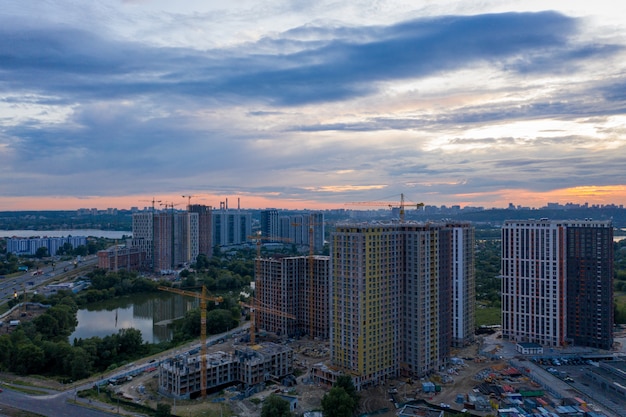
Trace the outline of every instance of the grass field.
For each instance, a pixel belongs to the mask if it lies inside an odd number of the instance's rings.
[[[501,307],[496,307],[490,306],[488,302],[484,302],[478,301],[476,305],[475,315],[476,327],[483,325],[497,325],[501,324]]]
[[[615,309],[616,313],[615,322],[618,324],[626,324],[626,292],[615,292],[614,295]]]

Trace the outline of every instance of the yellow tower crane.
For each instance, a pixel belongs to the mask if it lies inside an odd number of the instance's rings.
[[[219,303],[223,301],[223,297],[216,297],[208,295],[205,286],[202,286],[201,293],[164,286],[159,286],[158,289],[164,291],[196,298],[200,299],[201,327],[200,331],[201,347],[201,397],[206,398],[207,369],[206,365],[207,361],[206,357],[207,353],[206,340],[206,325],[207,321],[206,316],[206,301],[213,301]]]
[[[344,203],[347,205],[352,205],[375,206],[386,206],[390,208],[399,208],[400,214],[400,221],[402,224],[405,220],[405,205],[413,206],[417,209],[424,207],[424,203],[406,203],[405,201],[404,194],[400,194],[400,203],[395,202],[375,201],[368,201],[356,202]]]
[[[286,243],[293,241],[289,238],[275,237],[264,237],[259,234],[247,236],[247,239],[252,240],[256,240],[256,248],[255,271],[255,288],[258,283],[258,279],[260,276],[260,262],[262,241],[280,241]]]

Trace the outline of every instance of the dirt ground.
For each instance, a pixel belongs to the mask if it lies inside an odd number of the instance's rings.
[[[298,384],[292,389],[271,385],[264,391],[242,401],[229,401],[235,392],[225,391],[209,396],[208,400],[174,400],[165,399],[157,393],[157,372],[142,375],[123,385],[117,386],[118,391],[140,403],[156,408],[157,401],[168,402],[172,407],[172,413],[180,417],[203,416],[259,416],[263,399],[278,390],[298,398],[297,413],[313,410],[321,410],[321,398],[327,393],[328,389],[310,382],[308,370],[314,363],[325,362],[329,359],[327,343],[306,341],[297,341],[291,345],[294,350],[294,367],[303,374],[297,378]],[[433,378],[442,385],[442,391],[434,395],[421,393],[421,381],[412,381],[411,385],[404,379],[390,381],[385,385],[361,391],[360,414],[378,412],[378,416],[391,417],[396,415],[395,402],[402,403],[411,399],[423,399],[434,404],[444,403],[455,409],[462,409],[464,405],[455,403],[457,394],[466,394],[482,381],[475,380],[475,376],[485,369],[503,367],[504,361],[490,361],[478,358],[478,343],[453,352],[454,357],[465,358],[463,365],[456,366],[445,378],[451,379],[450,383],[441,379]],[[0,329],[0,334],[10,331],[8,320],[31,320],[43,312],[31,306],[26,311],[17,310],[9,317],[5,318],[5,324]],[[214,345],[210,350],[229,350],[228,344]],[[9,414],[2,409],[0,415],[19,416],[21,414]],[[42,381],[37,381],[35,385],[47,385]],[[392,391],[396,401],[392,401]],[[50,388],[61,389],[56,386]]]
[[[33,304],[27,304],[25,308],[23,307],[17,308],[5,317],[2,320],[2,324],[0,327],[0,334],[10,333],[14,326],[10,326],[10,321],[17,320],[21,322],[25,322],[30,321],[42,314],[46,311],[46,309]]]
[[[312,364],[329,360],[327,343],[302,341],[293,343],[295,368],[301,371],[302,375],[297,378],[298,384],[292,388],[270,385],[267,389],[244,400],[230,401],[235,392],[224,391],[211,395],[205,400],[171,400],[160,397],[157,393],[157,383],[156,372],[140,376],[118,388],[128,396],[152,407],[156,407],[156,400],[167,402],[171,405],[173,414],[181,417],[204,416],[241,416],[252,417],[260,415],[263,400],[276,391],[290,395],[295,395],[298,399],[297,413],[314,410],[321,410],[321,399],[329,390],[310,382],[307,370]],[[441,381],[442,391],[436,395],[421,393],[421,381],[413,381],[409,384],[405,379],[393,380],[382,386],[365,390],[360,392],[361,400],[359,414],[377,412],[378,417],[391,417],[396,415],[395,401],[400,403],[413,399],[423,399],[434,404],[447,403],[453,409],[461,409],[465,406],[454,402],[458,394],[466,394],[481,382],[474,378],[483,371],[491,368],[500,369],[504,367],[505,361],[478,359],[478,343],[453,352],[455,357],[466,358],[463,364],[455,366],[446,378],[452,381],[445,383]],[[228,343],[212,347],[217,350],[229,350]],[[444,379],[436,377],[430,378],[439,381]],[[391,400],[391,391],[396,401]]]

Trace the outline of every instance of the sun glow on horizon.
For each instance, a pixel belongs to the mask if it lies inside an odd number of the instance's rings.
[[[205,205],[219,208],[222,201],[230,209],[255,209],[276,208],[292,210],[318,210],[348,208],[355,209],[354,207],[345,207],[352,201],[367,201],[376,199],[356,198],[351,200],[333,201],[316,200],[313,192],[309,199],[280,197],[274,193],[261,195],[245,194],[228,195],[180,193],[174,194],[149,196],[145,195],[118,196],[54,197],[5,197],[0,200],[0,211],[20,211],[73,210],[84,208],[95,208],[102,210],[109,208],[128,209],[135,207],[139,209],[150,208],[154,199],[155,208],[159,209],[173,204],[178,209],[185,209],[188,203]],[[603,205],[626,205],[626,185],[617,184],[602,186],[580,186],[541,192],[517,189],[504,189],[473,193],[460,193],[447,195],[438,193],[430,193],[424,203],[433,206],[447,205],[480,206],[487,208],[504,208],[511,204],[536,208],[545,207],[547,203]]]

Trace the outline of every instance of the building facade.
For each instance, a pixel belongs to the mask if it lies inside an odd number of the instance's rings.
[[[212,210],[212,242],[213,246],[223,247],[234,246],[245,244],[252,233],[252,217],[251,213],[240,210],[239,208],[235,210],[229,209],[226,204],[222,204],[219,210]]]
[[[172,270],[182,265],[195,261],[199,253],[199,213],[188,212],[168,211],[163,211],[137,213],[133,214],[133,233],[132,246],[140,249],[146,252],[146,263],[148,268],[154,271],[161,271]]]
[[[514,341],[536,343],[545,346],[563,346],[569,344],[609,349],[613,342],[612,326],[613,322],[612,268],[613,262],[613,229],[610,221],[553,221],[542,219],[522,221],[506,221],[502,229],[502,327],[503,337]]]
[[[212,207],[204,205],[189,205],[189,212],[196,213],[198,214],[198,252],[208,257],[212,257],[213,251],[212,226]]]
[[[452,346],[464,346],[474,341],[475,327],[475,301],[476,297],[475,278],[475,258],[474,253],[475,231],[469,224],[452,224],[447,229],[451,235],[450,245],[451,256],[448,264],[451,268],[452,290],[453,301],[451,305],[453,309],[451,313],[453,322],[452,331]]]
[[[255,292],[258,302],[265,306],[270,306],[276,310],[294,316],[296,320],[262,311],[258,312],[258,327],[271,332],[291,336],[298,336],[307,335],[314,338],[327,339],[329,335],[328,305],[329,261],[329,256],[314,255],[316,256],[281,257],[258,259],[259,265],[259,273],[255,280]]]
[[[282,237],[280,231],[280,215],[278,210],[274,209],[264,210],[260,212],[260,225],[261,235],[267,239],[267,241],[271,241],[277,237]]]
[[[115,245],[114,247],[103,250],[97,252],[98,262],[98,268],[104,269],[110,271],[117,271],[122,269],[129,271],[137,271],[143,268],[146,264],[146,252],[138,247],[130,247],[123,245]]]
[[[58,250],[68,243],[75,249],[76,247],[87,244],[87,238],[84,236],[68,236],[66,237],[43,237],[21,238],[7,238],[7,253],[13,253],[19,255],[35,255],[38,249],[42,247],[46,248],[49,255],[51,256],[55,256]]]
[[[474,304],[473,229],[467,223],[441,224],[391,223],[387,224],[363,224],[339,226],[331,236],[330,253],[330,337],[331,365],[337,369],[351,373],[356,386],[361,387],[378,384],[400,375],[421,377],[436,370],[448,361],[452,343],[463,344],[473,341],[473,334],[464,329],[473,327],[472,307],[464,305],[454,307],[453,303]],[[453,284],[457,286],[461,296],[454,296]],[[453,324],[463,322],[457,327],[463,330],[453,331]]]
[[[324,214],[321,212],[314,212],[298,214],[281,215],[278,210],[273,209],[261,211],[261,232],[263,237],[270,242],[274,239],[281,242],[287,241],[292,244],[299,246],[305,246],[309,247],[311,242],[314,255],[322,252],[324,245],[325,234],[324,219]]]
[[[268,382],[273,382],[287,377],[293,373],[293,351],[288,346],[265,343],[254,348],[244,347],[236,348],[233,353],[218,352],[207,354],[205,362],[206,370],[206,379],[205,386],[208,392],[212,392],[230,385],[241,384],[246,393],[251,393]],[[201,367],[203,362],[201,356],[196,353],[192,355],[179,355],[161,362],[159,369],[159,393],[170,397],[184,399],[194,398],[201,392]]]
[[[155,270],[154,255],[154,249],[153,240],[154,234],[153,223],[155,212],[142,211],[144,212],[133,213],[132,218],[132,235],[131,246],[138,249],[146,253],[146,269]]]

